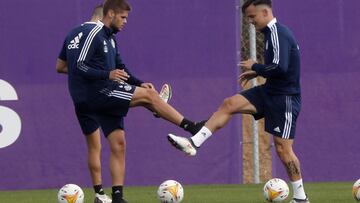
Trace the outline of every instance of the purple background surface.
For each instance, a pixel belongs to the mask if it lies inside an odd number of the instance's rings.
[[[0,189],[37,188],[59,187],[70,182],[85,186],[91,186],[86,161],[86,145],[73,111],[72,103],[67,90],[66,76],[55,73],[55,62],[66,34],[71,28],[89,19],[93,8],[99,1],[52,0],[24,1],[17,0],[0,3],[0,14],[5,20],[1,22],[1,44],[2,62],[0,76],[14,86],[19,96],[19,101],[2,102],[1,105],[11,108],[18,113],[22,121],[22,131],[20,137],[14,144],[0,150]],[[235,5],[234,1],[194,1],[154,0],[150,1],[132,0],[133,10],[130,15],[128,24],[124,31],[118,34],[120,51],[123,59],[133,73],[143,80],[153,82],[159,89],[164,82],[172,84],[174,92],[171,104],[186,116],[195,120],[205,119],[214,111],[226,96],[234,93],[237,89],[236,81],[237,77],[236,54]],[[240,128],[235,125],[236,119],[216,135],[222,138],[210,140],[196,158],[186,157],[171,147],[166,140],[167,133],[172,132],[189,136],[185,132],[173,125],[159,119],[155,119],[152,114],[143,108],[131,109],[126,120],[127,146],[127,164],[126,185],[157,185],[167,179],[176,179],[184,184],[235,183],[241,182],[241,169]],[[103,164],[104,186],[111,186],[108,165],[109,148],[104,138],[103,147]],[[9,18],[15,10],[22,15]]]
[[[0,2],[0,28],[1,52],[0,78],[13,85],[19,97],[19,101],[0,101],[0,105],[10,108],[18,113],[22,121],[22,132],[17,141],[8,147],[0,149],[0,189],[56,188],[70,182],[85,186],[91,186],[86,161],[86,145],[74,114],[72,103],[67,90],[66,76],[55,73],[55,62],[66,33],[73,27],[87,20],[93,8],[98,2],[94,0],[37,0],[33,1],[13,0]],[[301,159],[305,181],[351,181],[357,179],[359,154],[357,150],[360,114],[359,101],[360,23],[359,0],[333,0],[302,1],[274,0],[274,9],[279,21],[289,26],[297,36],[302,52],[302,79],[303,107],[297,126],[295,149]],[[122,58],[135,75],[147,81],[152,81],[159,89],[164,82],[172,84],[174,92],[171,104],[187,117],[196,120],[207,118],[217,108],[224,98],[237,92],[237,21],[236,0],[202,0],[190,1],[168,0],[131,0],[133,10],[130,15],[128,24],[124,31],[118,34],[119,45]],[[174,150],[166,141],[166,133],[171,132],[186,135],[182,130],[162,120],[156,119],[143,108],[131,109],[126,120],[127,146],[127,164],[126,185],[156,185],[167,179],[175,179],[185,184],[242,183],[241,144],[241,116],[236,116],[230,123],[207,142],[196,157],[189,158]],[[109,150],[107,143],[103,139],[103,163],[104,185],[111,185],[107,169]],[[274,159],[273,175],[287,179],[279,161]]]
[[[360,2],[355,0],[338,0],[330,1],[322,0],[312,1],[308,0],[302,1],[283,1],[275,1],[274,11],[279,20],[291,28],[298,40],[302,55],[302,110],[297,125],[297,137],[294,147],[301,161],[303,174],[305,181],[356,181],[359,177],[358,171],[360,157],[358,144],[360,140],[358,133],[360,129],[358,122],[360,118],[360,83],[359,79],[360,73],[360,22],[360,13],[356,10],[360,7]],[[274,170],[274,176],[287,177],[278,159],[277,159]]]

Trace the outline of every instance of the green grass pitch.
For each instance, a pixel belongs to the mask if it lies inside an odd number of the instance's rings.
[[[184,199],[181,203],[265,203],[262,193],[263,184],[256,185],[252,184],[247,184],[245,185],[184,185]],[[356,202],[352,197],[352,187],[353,183],[349,182],[340,182],[332,183],[305,183],[305,188],[309,196],[312,203],[349,203]],[[52,190],[38,190],[16,191],[0,191],[0,203],[57,203],[57,190]],[[156,196],[157,185],[152,187],[126,187],[124,192],[127,200],[131,203],[158,203]],[[89,188],[85,188],[85,203],[93,203],[93,190]],[[108,187],[105,191],[109,193],[110,189]],[[289,198],[284,202],[289,202],[291,198]]]

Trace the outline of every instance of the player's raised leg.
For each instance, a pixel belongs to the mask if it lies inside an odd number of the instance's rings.
[[[190,138],[186,138],[174,135],[175,134],[169,134],[168,137],[169,142],[175,147],[188,155],[192,156],[196,155],[196,149],[200,147],[212,134],[226,125],[233,115],[237,113],[252,114],[256,113],[256,108],[243,96],[237,93],[236,95],[226,98],[218,109],[210,118],[205,124],[195,135]]]
[[[187,119],[174,108],[163,100],[155,90],[150,88],[146,88],[136,87],[134,92],[130,103],[130,107],[144,106],[151,111],[156,113],[160,117],[176,125],[181,127],[185,130],[193,134],[199,131],[199,127],[193,122]]]

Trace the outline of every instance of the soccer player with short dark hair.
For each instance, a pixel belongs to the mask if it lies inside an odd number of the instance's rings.
[[[199,147],[216,131],[223,127],[231,119],[232,115],[237,113],[252,114],[255,119],[265,118],[265,130],[273,135],[276,151],[278,155],[285,167],[292,184],[294,195],[291,203],[310,203],[304,191],[299,161],[293,150],[293,141],[295,137],[295,132],[296,120],[299,114],[301,106],[300,79],[300,55],[298,45],[292,32],[285,26],[279,23],[273,15],[271,0],[248,0],[242,5],[242,10],[247,19],[255,26],[255,28],[263,33],[265,37],[265,64],[261,64],[251,59],[240,62],[239,66],[242,68],[243,72],[240,76],[240,82],[244,85],[250,80],[259,76],[266,78],[266,83],[262,85],[241,92],[241,93],[225,99],[223,103],[219,108],[206,123],[200,131],[189,139],[169,134],[168,138],[172,145],[190,155],[195,155]]]
[[[110,145],[110,169],[112,180],[112,203],[127,203],[123,198],[123,190],[125,171],[125,151],[126,147],[124,125],[124,119],[130,107],[142,106],[157,114],[160,117],[194,134],[198,131],[197,125],[186,119],[177,111],[163,100],[155,89],[152,83],[144,82],[133,75],[122,61],[118,52],[115,34],[122,30],[127,22],[128,16],[131,9],[130,4],[125,0],[105,0],[103,8],[103,20],[96,23],[86,23],[79,26],[70,31],[65,40],[59,59],[67,62],[68,72],[68,81],[69,91],[75,107],[76,114],[82,130],[88,140],[101,127]],[[89,157],[89,163],[97,161],[96,168],[101,170],[100,157]],[[90,144],[87,149],[91,149]]]

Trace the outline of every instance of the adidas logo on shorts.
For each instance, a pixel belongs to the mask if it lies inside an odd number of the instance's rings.
[[[275,130],[273,131],[280,133],[281,133],[281,131],[279,127],[277,127],[273,129]]]

